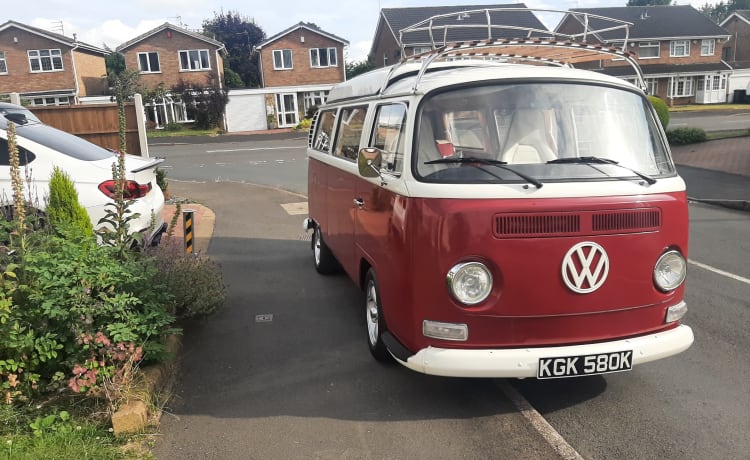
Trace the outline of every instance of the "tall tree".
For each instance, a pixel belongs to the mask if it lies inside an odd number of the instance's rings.
[[[721,1],[713,5],[708,3],[704,4],[700,9],[702,13],[718,24],[729,16],[733,12],[737,10],[743,10],[750,9],[750,0],[730,0],[726,1]]]
[[[241,83],[234,78],[228,82],[232,86],[243,85],[249,87],[260,87],[260,74],[258,62],[258,55],[254,48],[266,38],[265,33],[250,17],[242,16],[239,12],[231,11],[226,12],[214,13],[214,19],[203,21],[203,33],[208,36],[224,43],[226,47],[228,55],[225,61],[225,67],[230,69],[240,76]]]
[[[104,50],[110,53],[105,56],[105,63],[107,75],[112,74],[118,75],[125,70],[125,60],[123,55],[113,50],[104,43]]]
[[[626,7],[627,6],[655,6],[670,5],[672,4],[672,0],[628,0]]]

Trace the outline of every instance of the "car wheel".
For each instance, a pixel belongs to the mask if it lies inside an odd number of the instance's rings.
[[[312,246],[314,258],[314,265],[317,272],[321,274],[332,274],[337,272],[339,268],[338,262],[328,247],[323,240],[321,231],[319,226],[315,226],[312,238]]]
[[[382,339],[383,334],[387,331],[385,320],[382,311],[378,281],[374,270],[372,268],[368,270],[365,283],[365,299],[367,335],[369,348],[371,353],[376,360],[383,362],[392,362],[393,358],[387,348]]]

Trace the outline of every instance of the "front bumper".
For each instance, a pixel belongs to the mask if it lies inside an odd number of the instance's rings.
[[[399,362],[410,369],[426,374],[457,377],[532,378],[537,377],[539,358],[546,358],[611,353],[627,350],[633,350],[633,366],[668,357],[689,349],[694,340],[692,329],[684,324],[667,331],[621,340],[580,345],[553,347],[507,349],[448,349],[427,347],[408,357],[405,361],[394,355]]]

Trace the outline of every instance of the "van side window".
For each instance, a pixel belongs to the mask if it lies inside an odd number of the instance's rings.
[[[9,146],[8,141],[4,139],[0,139],[0,166],[9,166],[10,164]],[[35,154],[29,151],[22,147],[17,146],[18,150],[19,160],[19,165],[24,166],[32,162],[36,158]]]
[[[312,147],[317,150],[328,153],[331,152],[333,133],[336,117],[336,110],[326,110],[321,112],[318,118],[315,135],[313,139],[313,143]]]
[[[377,148],[383,152],[383,169],[393,173],[401,173],[404,151],[406,116],[407,108],[405,104],[398,103],[379,106],[377,110],[376,119],[373,130],[371,142],[371,146]]]
[[[367,106],[358,106],[354,107],[341,108],[339,132],[335,149],[334,155],[356,161],[360,145],[361,135],[364,127],[364,123],[367,110]]]

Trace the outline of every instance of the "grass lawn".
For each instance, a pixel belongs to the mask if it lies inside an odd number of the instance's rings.
[[[163,138],[181,136],[217,136],[223,133],[217,129],[182,129],[178,130],[147,130],[147,138]]]
[[[672,107],[668,107],[670,112],[697,111],[727,110],[743,110],[750,111],[750,104],[691,104],[693,105],[676,106]]]

